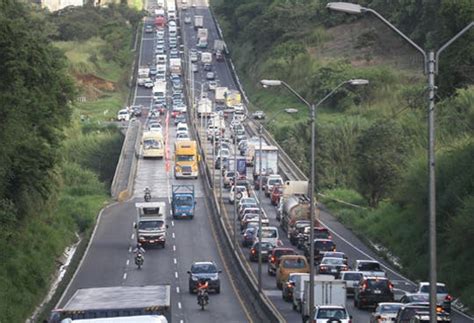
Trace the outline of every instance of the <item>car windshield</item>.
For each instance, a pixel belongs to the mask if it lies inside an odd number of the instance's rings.
[[[403,305],[399,304],[388,304],[380,306],[380,313],[397,313],[400,308]]]
[[[324,239],[328,239],[329,237],[330,236],[328,231],[325,231],[315,230],[314,235],[315,238]]]
[[[284,255],[291,255],[296,253],[293,250],[289,249],[279,249],[274,251],[274,255],[278,258]]]
[[[154,139],[148,139],[144,140],[144,149],[160,149],[162,148],[162,144],[161,142]]]
[[[283,262],[282,266],[285,268],[297,269],[301,269],[306,267],[306,264],[304,260],[300,258],[295,258],[297,259],[285,259]]]
[[[331,241],[315,241],[314,246],[315,249],[321,251],[330,251],[334,249],[334,243]]]
[[[281,183],[281,180],[279,179],[269,179],[268,183],[270,184],[268,185],[274,185],[278,183]]]
[[[331,318],[342,319],[346,319],[347,317],[347,312],[343,309],[336,308],[332,308],[330,309],[321,309],[318,311],[317,318],[320,319],[327,319]]]
[[[380,264],[378,263],[366,262],[368,263],[363,263],[359,264],[358,269],[358,270],[363,271],[381,271]]]
[[[181,206],[193,206],[193,198],[190,196],[175,196],[173,199],[177,202],[175,203]]]
[[[344,277],[344,280],[353,281],[359,281],[362,276],[362,274],[360,273],[345,273],[343,277]]]
[[[324,258],[321,262],[322,264],[335,265],[343,265],[344,263],[342,259],[338,258]]]
[[[160,228],[164,225],[164,222],[162,221],[140,221],[139,224],[139,230],[151,230],[155,229]]]
[[[447,292],[447,290],[445,286],[439,285],[437,287],[437,293],[440,294],[446,294]],[[428,285],[423,285],[420,290],[423,293],[429,293],[429,290],[430,286]]]
[[[277,230],[262,230],[262,238],[277,238]]]
[[[198,274],[207,273],[211,274],[212,273],[217,273],[217,270],[214,264],[194,264],[191,269],[191,272],[194,274]]]
[[[377,289],[382,290],[389,289],[389,284],[388,280],[382,280],[372,279],[368,279],[367,282],[369,288],[373,289]]]
[[[177,155],[177,161],[181,162],[192,161],[194,160],[194,155]]]

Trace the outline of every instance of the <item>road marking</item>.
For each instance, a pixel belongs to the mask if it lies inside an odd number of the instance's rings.
[[[276,296],[280,297],[282,296],[282,292],[279,290],[263,290],[264,294],[270,297],[271,296]]]
[[[184,323],[184,320],[180,320],[180,323]]]
[[[175,278],[178,279],[178,272],[175,272]]]
[[[173,251],[176,251],[176,245],[173,245]]]
[[[181,309],[182,308],[181,303],[182,302],[178,302],[178,308]]]
[[[132,246],[129,246],[129,253],[133,252],[132,251]]]
[[[129,258],[128,260],[127,258],[126,265],[127,266],[128,266],[130,262]]]
[[[177,264],[177,259],[175,257],[173,261],[174,261],[174,264]]]
[[[176,291],[179,295],[180,292],[180,289],[177,285],[176,290]]]
[[[172,226],[174,227],[175,223],[174,225],[174,221],[171,221]]]
[[[131,240],[133,240],[135,236],[133,232],[131,235]]]
[[[175,237],[175,233],[173,231],[172,236],[173,240]]]
[[[126,280],[127,276],[127,273],[124,273],[123,276],[123,280]]]

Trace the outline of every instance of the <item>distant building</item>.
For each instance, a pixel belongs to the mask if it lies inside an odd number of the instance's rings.
[[[38,0],[33,0],[36,2],[40,2],[41,6],[47,8],[52,12],[63,9],[64,8],[70,6],[83,6],[85,1],[86,0]]]

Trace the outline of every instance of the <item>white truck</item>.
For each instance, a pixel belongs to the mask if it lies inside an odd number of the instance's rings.
[[[228,90],[228,88],[226,87],[217,87],[215,91],[215,102],[219,104],[225,103]]]
[[[199,15],[196,15],[194,18],[194,28],[196,29],[203,28],[203,20],[204,20],[203,16]]]
[[[206,28],[199,28],[197,32],[197,47],[202,48],[207,48],[208,44],[208,29]]]
[[[262,174],[266,175],[273,174],[278,174],[278,153],[279,155],[278,147],[266,145],[262,145],[261,150],[260,149],[260,144],[256,144],[254,147],[254,168],[253,172],[254,178],[260,174],[260,156],[261,154],[262,166]]]
[[[130,286],[108,287],[78,289],[72,296],[65,305],[58,309],[52,311],[48,322],[52,323],[69,322],[74,322],[79,323],[83,322],[118,323],[132,322],[137,323],[164,323],[171,322],[171,289],[170,285],[150,285],[148,286]]]
[[[316,307],[323,305],[334,305],[345,306],[346,300],[346,282],[339,280],[333,280],[334,277],[322,277],[314,282],[314,304],[310,304],[309,300],[310,282],[309,280],[304,282],[304,287],[303,298],[301,304],[301,309],[302,321],[305,322],[309,320]],[[320,275],[323,276],[329,276],[327,275]]]
[[[182,71],[181,59],[179,58],[172,58],[168,61],[170,61],[170,73],[172,74],[181,75]]]
[[[166,100],[166,95],[167,85],[166,81],[157,81],[154,86],[153,89],[153,99],[155,100],[159,99],[162,100]]]
[[[214,39],[214,52],[218,52],[219,51],[223,53],[225,52],[225,50],[226,46],[224,41],[216,39],[215,41]]]
[[[150,71],[150,68],[146,66],[140,66],[138,70],[137,84],[140,86],[144,86],[145,82],[150,79],[149,75]]]
[[[197,110],[199,118],[200,117],[208,117],[213,113],[213,109],[212,102],[209,98],[201,98],[198,102],[198,106]]]
[[[166,206],[165,202],[143,202],[135,204],[137,211],[137,219],[135,224],[137,243],[141,243],[143,247],[161,245],[164,249],[166,242],[166,233],[168,226],[166,223]]]
[[[211,64],[212,62],[212,53],[208,52],[202,52],[201,55],[201,62],[204,64]]]
[[[293,297],[292,302],[293,304],[292,309],[301,312],[302,308],[301,303],[302,305],[302,300],[304,296],[305,286],[306,282],[309,282],[310,277],[309,273],[301,273],[293,275],[293,285],[294,283],[293,292]],[[331,281],[335,280],[335,277],[327,275],[315,275],[314,278],[315,281]]]

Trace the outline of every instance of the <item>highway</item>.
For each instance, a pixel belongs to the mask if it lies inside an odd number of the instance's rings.
[[[172,316],[173,322],[246,322],[254,320],[243,304],[242,297],[236,293],[236,284],[230,280],[229,269],[223,259],[223,252],[215,236],[213,225],[210,219],[211,214],[204,196],[204,188],[201,180],[175,180],[172,172],[173,160],[147,160],[139,159],[134,188],[133,196],[129,201],[122,203],[114,203],[102,212],[95,232],[83,260],[61,300],[60,306],[64,304],[75,291],[80,288],[116,286],[134,286],[164,284],[171,284]],[[133,226],[136,216],[135,202],[142,202],[145,187],[151,188],[152,201],[164,201],[169,208],[172,184],[194,184],[197,198],[196,214],[193,220],[174,220],[169,215],[168,222],[167,244],[164,249],[146,249],[144,267],[139,271],[134,264],[132,250],[136,243]],[[210,304],[203,312],[196,303],[196,295],[188,293],[188,271],[194,261],[210,261],[215,261],[221,271],[221,293],[217,295],[210,294]],[[153,62],[155,39],[154,33],[143,33],[140,42],[139,65],[145,65]],[[134,105],[142,105],[148,109],[152,101],[152,90],[138,87],[134,91]],[[168,142],[169,158],[171,158],[175,139],[175,131],[174,122],[169,122]],[[153,18],[147,17],[147,23],[153,24]],[[166,116],[162,116],[162,123],[166,122]],[[149,0],[148,5],[153,6],[154,2]],[[141,121],[147,122],[144,116]]]
[[[172,292],[172,322],[245,322],[255,320],[245,305],[245,296],[239,290],[225,259],[226,255],[216,238],[214,224],[205,194],[205,180],[175,180],[172,172],[173,164],[172,158],[175,135],[175,128],[170,119],[163,116],[162,123],[168,122],[168,157],[162,160],[147,160],[139,159],[132,198],[124,203],[115,203],[104,209],[99,218],[97,226],[88,249],[74,277],[59,304],[63,305],[78,288],[114,286],[134,286],[158,284],[170,284]],[[193,220],[174,220],[169,216],[168,221],[169,225],[166,248],[147,249],[144,267],[139,271],[134,264],[131,250],[136,240],[133,227],[136,215],[134,203],[143,201],[143,192],[146,186],[151,189],[153,201],[164,201],[169,208],[172,184],[194,184],[197,198],[196,215]],[[345,252],[352,264],[353,260],[375,258],[388,267],[388,276],[400,289],[409,290],[413,287],[406,279],[398,274],[349,230],[344,227],[332,216],[326,212],[321,211],[321,223],[329,228],[339,251]],[[193,261],[214,260],[221,271],[221,293],[217,295],[210,294],[210,303],[205,311],[201,311],[196,302],[196,296],[188,293],[188,271]],[[287,322],[301,322],[301,315],[292,309],[291,304],[283,301],[280,290],[276,288],[275,278],[266,273],[266,263],[263,267],[263,290]],[[192,17],[197,14],[204,16],[204,27],[209,30],[209,51],[212,47],[214,39],[220,38],[206,2],[201,0],[187,0],[195,2],[196,6],[181,12],[181,16],[188,15]],[[138,56],[139,66],[154,62],[155,34],[142,33]],[[214,62],[213,66],[218,85],[238,89],[227,62]],[[196,33],[192,23],[185,25],[181,20],[181,35],[186,49],[196,48]],[[152,101],[152,89],[137,87],[134,90],[134,105],[142,105],[146,108],[150,108]],[[205,73],[200,66],[198,73],[194,73],[194,96],[199,97],[203,89],[211,99],[214,95],[204,89]],[[370,312],[354,309],[352,300],[348,299],[346,305],[355,322],[369,322]],[[280,227],[275,218],[276,213],[268,198],[263,197],[262,204],[270,218],[271,225]],[[224,214],[230,224],[233,217],[233,206],[227,202],[228,191],[223,188],[223,202],[226,206]],[[452,322],[471,322],[473,321],[455,313]],[[257,264],[245,261],[255,278],[257,274]],[[205,148],[209,164],[212,156],[212,147],[208,143]],[[286,247],[290,245],[285,233],[280,230],[280,236]],[[147,16],[147,23],[153,24],[153,18]],[[248,256],[248,249],[241,248],[242,253]],[[156,0],[150,0],[147,5],[154,6]],[[141,120],[146,124],[147,110]],[[202,135],[205,128],[200,130]],[[248,169],[250,175],[252,170]]]
[[[348,256],[350,265],[358,259],[373,259],[379,261],[385,268],[388,278],[394,283],[396,291],[395,297],[401,297],[403,291],[413,291],[415,286],[406,278],[400,274],[370,248],[363,243],[354,233],[346,228],[333,216],[323,210],[320,213],[320,223],[329,229],[332,235],[338,251],[342,251]],[[287,322],[301,322],[301,314],[293,310],[291,304],[283,301],[281,290],[277,289],[275,277],[267,275],[267,266],[265,262],[262,267],[262,281],[263,291],[270,299]],[[225,86],[231,89],[239,89],[232,76],[231,71],[227,63],[213,61],[214,69],[219,86]],[[276,208],[270,204],[270,198],[265,198],[262,192],[262,205],[270,220],[270,225],[278,227],[280,236],[285,246],[291,246],[286,234],[282,231],[276,218]],[[197,14],[205,16],[205,28],[209,29],[209,43],[212,47],[214,39],[219,39],[218,31],[212,19],[210,11],[206,8],[194,10]],[[370,322],[371,311],[366,310],[360,310],[354,307],[352,298],[347,298],[346,307],[353,318],[353,322]],[[223,189],[223,198],[222,202],[225,206],[224,214],[228,221],[229,227],[233,228],[234,210],[233,205],[228,203],[228,189]],[[186,25],[185,32],[187,39],[185,43],[189,46],[195,46],[196,38],[192,25]],[[249,249],[241,248],[242,253],[246,256],[247,264],[256,278],[258,263],[251,263],[248,259]],[[474,322],[469,318],[457,312],[452,312],[452,322]],[[199,73],[198,79],[195,83],[195,96],[200,97],[200,84],[205,81],[203,73]],[[213,165],[212,158],[213,153],[211,144],[207,142],[206,149],[208,165],[212,169]],[[215,180],[217,188],[220,180],[219,170],[215,170]],[[252,169],[247,168],[247,178],[252,178]],[[200,133],[205,137],[205,121],[204,128],[200,129]],[[230,128],[226,132],[226,136],[230,138]],[[212,97],[212,92],[208,92],[209,97]],[[240,234],[238,238],[240,242]]]

